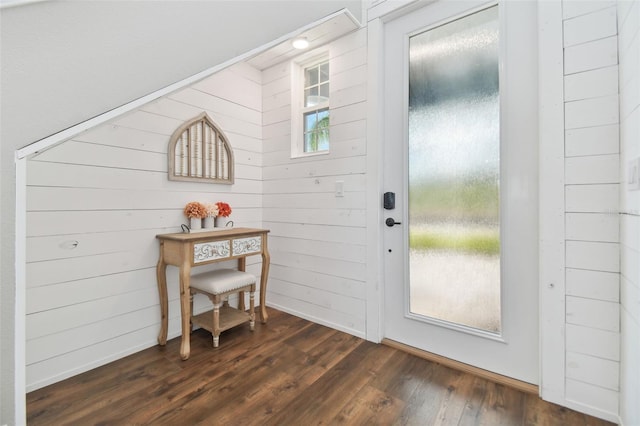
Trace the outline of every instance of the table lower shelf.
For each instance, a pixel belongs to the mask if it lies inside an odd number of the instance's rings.
[[[229,306],[222,306],[220,309],[220,332],[224,331],[241,324],[249,321],[249,313],[234,308]],[[211,310],[192,317],[191,321],[195,325],[203,328],[213,333],[213,310]]]

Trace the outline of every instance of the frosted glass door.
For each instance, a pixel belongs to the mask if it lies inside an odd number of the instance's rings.
[[[416,315],[499,334],[501,330],[500,295],[500,144],[499,41],[498,7],[492,7],[409,37],[408,171],[409,227],[410,312]]]
[[[381,324],[385,339],[530,383],[538,382],[538,289],[538,123],[537,2],[503,2],[435,0],[381,23],[384,51],[380,64],[385,73],[380,117],[383,133],[380,197],[387,192],[395,192],[395,209],[380,203],[383,265],[381,269],[384,310]]]

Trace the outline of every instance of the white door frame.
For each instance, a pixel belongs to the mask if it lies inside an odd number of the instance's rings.
[[[557,141],[564,139],[563,103],[562,9],[560,2],[538,1],[539,106],[540,110],[539,125],[540,144],[539,151],[540,232],[539,261],[539,313],[539,344],[540,348],[539,367],[539,393],[543,399],[565,406],[571,405],[565,398],[564,289],[564,220],[560,219],[564,214],[564,144]],[[375,342],[382,342],[384,321],[382,290],[383,231],[381,201],[382,176],[383,110],[383,87],[379,84],[384,74],[384,22],[423,6],[424,2],[413,0],[397,1],[383,1],[368,9],[368,18],[367,129],[367,162],[368,178],[367,201],[367,262],[366,321],[366,339]]]

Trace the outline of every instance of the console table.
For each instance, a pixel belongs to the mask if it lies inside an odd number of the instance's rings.
[[[237,259],[238,263],[238,270],[244,271],[246,266],[246,256],[261,255],[262,259],[262,266],[260,282],[260,316],[263,323],[267,322],[268,316],[266,310],[266,291],[270,260],[267,243],[267,234],[270,230],[251,228],[235,228],[193,233],[174,233],[157,235],[160,245],[159,259],[157,265],[157,281],[160,300],[161,316],[161,327],[158,339],[159,345],[165,345],[167,340],[168,326],[168,302],[166,272],[167,265],[179,266],[180,296],[182,335],[180,354],[183,360],[188,359],[190,354],[190,319],[191,315],[190,296],[190,282],[191,268],[212,263]],[[239,309],[244,310],[244,296],[239,297]]]

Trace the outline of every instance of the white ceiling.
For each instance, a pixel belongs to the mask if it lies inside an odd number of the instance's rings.
[[[316,23],[309,27],[301,29],[299,33],[295,33],[292,37],[251,58],[246,61],[256,69],[263,70],[277,64],[290,59],[306,51],[310,51],[359,28],[360,24],[358,22],[348,10],[344,9],[342,11]],[[310,44],[308,49],[302,50],[297,50],[292,47],[291,41],[298,37],[306,37]]]

